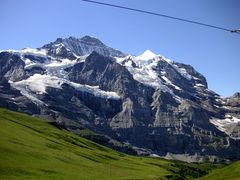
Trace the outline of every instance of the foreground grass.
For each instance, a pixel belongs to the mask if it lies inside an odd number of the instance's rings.
[[[238,161],[234,163],[223,168],[216,169],[212,171],[212,172],[205,176],[200,179],[203,180],[240,180],[240,161]]]
[[[212,167],[208,165],[187,164],[185,163],[168,161],[157,158],[140,157],[132,156],[117,152],[97,144],[73,134],[63,129],[58,128],[45,121],[19,113],[14,112],[3,109],[0,109],[0,179],[190,179],[198,177],[207,173]]]

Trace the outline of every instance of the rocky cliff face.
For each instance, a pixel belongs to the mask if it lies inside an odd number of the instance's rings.
[[[64,38],[59,38],[54,42],[44,45],[42,48],[47,50],[48,55],[49,55],[61,58],[75,59],[77,55],[78,56],[81,56],[88,55],[94,51],[105,56],[118,57],[123,57],[126,55],[120,51],[107,46],[101,42],[101,41],[94,37],[89,36],[85,36],[81,38],[79,38],[71,37],[63,39]]]
[[[238,93],[231,97],[225,99],[208,89],[206,79],[191,66],[172,61],[160,55],[156,55],[148,50],[140,56],[134,56],[128,55],[107,46],[98,39],[88,36],[79,39],[72,37],[64,39],[59,38],[55,41],[37,49],[24,49],[20,51],[0,51],[0,106],[46,118],[57,123],[75,133],[79,133],[82,129],[87,128],[105,136],[104,145],[108,140],[113,148],[118,145],[121,150],[126,152],[148,154],[156,154],[161,156],[186,155],[195,157],[208,156],[232,159],[240,159],[240,97]]]

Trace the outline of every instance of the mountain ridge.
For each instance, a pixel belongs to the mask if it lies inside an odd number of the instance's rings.
[[[165,157],[168,153],[173,154],[208,156],[232,159],[240,157],[238,152],[240,135],[240,106],[238,94],[225,99],[208,89],[206,78],[190,66],[170,60],[163,56],[154,54],[148,50],[141,56],[128,55],[107,46],[99,40],[89,36],[81,38],[68,37],[64,39],[60,38],[55,41],[37,49],[26,49],[19,51],[4,51],[0,52],[1,71],[0,76],[2,86],[0,100],[0,105],[14,110],[21,111],[47,118],[64,126],[69,130],[76,133],[83,128],[87,128],[104,135],[120,142],[131,146],[140,154],[143,148],[148,154],[157,154]]]

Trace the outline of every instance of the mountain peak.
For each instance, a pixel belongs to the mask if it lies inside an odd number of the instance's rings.
[[[106,46],[104,43],[97,38],[92,36],[86,35],[87,36],[83,36],[83,37],[79,39],[80,41],[88,44],[99,46]]]
[[[106,46],[105,44],[100,41],[100,40],[95,37],[87,35],[80,38],[76,38],[78,37],[71,36],[64,38],[58,38],[52,43],[57,44],[62,43],[66,44],[69,43],[73,44],[71,43],[76,43],[78,44],[82,42],[84,43],[93,44],[95,45]]]
[[[146,50],[146,52],[145,50],[143,54],[142,52],[142,54],[137,57],[142,60],[147,60],[152,59],[157,55],[150,50]]]
[[[87,35],[84,36],[79,39],[84,40],[96,40],[101,41],[99,39],[93,36]]]
[[[102,55],[107,56],[118,57],[122,57],[126,56],[125,54],[120,51],[107,46],[101,41],[95,37],[87,35],[80,38],[78,38],[71,36],[67,38],[59,38],[55,41],[45,45],[42,48],[47,50],[49,55],[56,56],[58,53],[57,49],[59,45],[60,44],[61,44],[68,50],[74,54],[78,56],[82,56],[85,55],[90,54],[94,51],[95,51]]]
[[[174,62],[147,49],[141,56],[131,56],[123,53],[104,44],[96,38],[89,36],[79,38],[71,37],[59,38],[55,41],[37,49],[28,48],[20,51],[14,51],[0,52],[0,106],[14,109],[43,117],[52,120],[57,118],[55,122],[75,133],[77,129],[87,128],[110,138],[120,140],[123,145],[128,142],[130,148],[133,147],[133,151],[140,154],[155,153],[166,158],[170,154],[172,158],[204,160],[204,156],[222,159],[240,159],[239,149],[240,135],[239,127],[240,119],[240,94],[236,94],[232,97],[226,98],[221,97],[207,88],[207,82],[204,76],[199,73],[190,65]],[[116,148],[112,140],[103,142],[109,142],[109,146]],[[125,152],[132,152],[127,146]],[[123,146],[119,145],[121,151]]]

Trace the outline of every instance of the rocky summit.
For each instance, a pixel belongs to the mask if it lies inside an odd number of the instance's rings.
[[[208,89],[206,78],[191,66],[170,60],[161,55],[155,54],[149,50],[138,56],[128,54],[107,46],[98,39],[90,36],[79,38],[72,37],[66,38],[59,38],[55,41],[35,49],[27,48],[20,50],[14,50],[0,51],[0,106],[13,110],[27,113],[34,116],[39,116],[54,122],[72,132],[80,135],[84,128],[94,132],[84,135],[88,138],[100,143],[127,153],[157,156],[188,161],[221,160],[231,160],[240,159],[240,94],[236,93],[232,97],[224,98]]]

